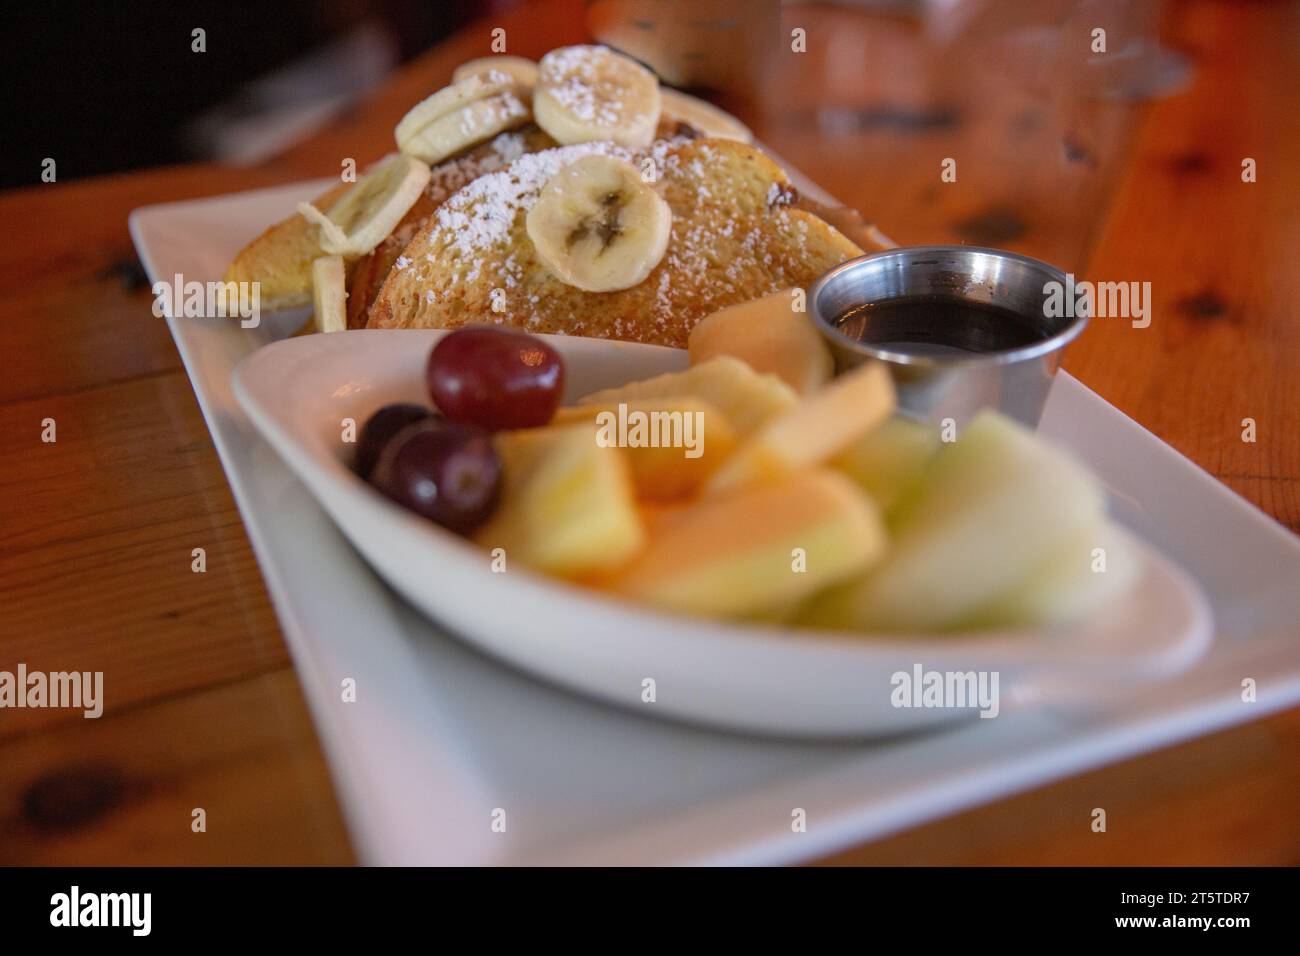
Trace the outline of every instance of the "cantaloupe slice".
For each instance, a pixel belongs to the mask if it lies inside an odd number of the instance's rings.
[[[938,429],[932,425],[896,415],[861,437],[830,463],[849,476],[871,495],[886,516],[921,479],[940,443]]]
[[[871,362],[854,368],[765,425],[743,442],[709,481],[705,489],[708,494],[727,492],[745,485],[774,479],[802,468],[828,461],[885,420],[895,408],[895,394],[890,373],[883,363]]]
[[[833,588],[806,607],[803,620],[816,626],[869,631],[916,631],[950,629],[1026,580],[1080,530],[1098,525],[1103,514],[1104,494],[1093,478],[1074,460],[996,412],[980,413],[952,444],[942,444],[917,493],[909,495],[893,524],[893,540],[888,559],[857,581]]]
[[[757,372],[775,374],[801,394],[808,394],[826,384],[834,374],[834,360],[826,343],[805,311],[796,311],[795,306],[803,302],[803,289],[790,288],[747,302],[724,308],[702,319],[691,331],[688,342],[691,364],[696,365],[720,355],[729,355],[743,360]]]
[[[558,575],[578,576],[620,565],[642,546],[644,533],[637,510],[628,466],[621,449],[597,445],[590,426],[552,427],[498,433],[493,440],[502,459],[505,487],[496,514],[473,537],[485,549],[505,548],[507,568],[514,562]]]
[[[724,413],[701,399],[685,398],[639,399],[614,405],[582,405],[559,409],[552,421],[554,425],[589,423],[602,441],[615,440],[625,453],[639,499],[670,502],[693,494],[729,455],[737,444],[736,433]]]
[[[741,360],[730,356],[720,356],[681,372],[669,373],[619,387],[595,392],[579,400],[579,405],[617,406],[619,402],[687,397],[697,398],[721,410],[738,435],[748,435],[766,422],[798,404],[798,394],[776,376],[757,373]]]
[[[876,507],[849,479],[828,469],[805,469],[774,483],[744,489],[724,498],[701,500],[670,515],[657,514],[647,547],[605,584],[616,593],[660,608],[706,616],[734,618],[778,614],[821,588],[866,570],[885,551],[886,538]]]

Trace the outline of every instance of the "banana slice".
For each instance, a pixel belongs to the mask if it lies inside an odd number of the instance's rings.
[[[320,247],[326,253],[351,257],[358,257],[369,253],[392,232],[426,187],[431,177],[430,167],[415,157],[393,154],[363,175],[358,182],[324,213],[310,203],[299,203],[298,210],[306,218],[320,227]]]
[[[705,100],[672,89],[660,89],[663,117],[685,122],[707,137],[730,139],[746,143],[753,143],[752,131],[732,115]]]
[[[672,216],[668,204],[645,182],[631,162],[598,154],[583,157],[563,168],[547,182],[526,218],[526,229],[543,264],[562,281],[585,291],[598,292],[626,289],[641,283],[662,259],[670,236]]]
[[[326,333],[347,330],[346,307],[345,271],[342,257],[337,255],[316,258],[312,263],[314,320],[316,331]]]
[[[496,55],[473,59],[457,67],[452,78],[455,83],[474,75],[495,70],[510,76],[521,88],[529,90],[536,84],[538,76],[538,67],[535,62],[526,58],[512,55]]]
[[[430,164],[435,164],[458,152],[485,141],[503,131],[525,123],[531,116],[524,88],[509,74],[499,70],[491,69],[469,75],[423,100],[407,113],[395,128],[395,138],[400,151]]]
[[[660,113],[660,91],[656,76],[633,60],[602,46],[581,45],[559,48],[545,55],[540,62],[538,80],[533,95],[533,110],[537,124],[562,145],[598,140],[609,140],[633,148],[648,146],[653,140]]]
[[[501,132],[527,121],[531,115],[522,93],[504,92],[466,105],[453,113],[436,119],[402,144],[401,151],[435,164],[469,147],[485,141]]]

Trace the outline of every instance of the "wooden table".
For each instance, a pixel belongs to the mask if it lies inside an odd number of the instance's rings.
[[[17,190],[0,197],[0,220],[19,232],[0,258],[0,608],[0,669],[104,670],[113,690],[106,716],[93,722],[60,710],[0,711],[0,862],[59,864],[345,863],[354,860],[319,747],[257,566],[165,323],[156,319],[126,232],[127,213],[141,205],[334,174],[343,155],[366,162],[389,150],[392,124],[410,104],[446,81],[457,62],[486,52],[492,26],[506,26],[513,52],[531,56],[582,37],[577,0],[565,0],[558,11],[528,5],[467,30],[400,72],[369,102],[273,162],[249,170],[196,165]],[[787,7],[784,25],[806,28],[810,53],[774,61],[762,108],[734,104],[767,143],[845,202],[864,211],[901,242],[987,241],[1047,256],[1093,279],[1151,281],[1155,306],[1149,329],[1098,320],[1070,351],[1066,367],[1104,397],[1293,530],[1300,529],[1300,326],[1294,304],[1300,297],[1300,55],[1297,4],[1181,3],[1166,30],[1166,44],[1191,54],[1196,74],[1189,92],[1138,108],[1120,104],[1074,115],[1064,138],[1042,121],[1066,94],[1048,84],[1022,102],[986,101],[989,114],[969,108],[969,88],[923,78],[915,28],[837,8]],[[837,856],[834,863],[1300,864],[1300,709],[1001,801]],[[1107,807],[1109,833],[1091,833],[1089,812]],[[191,574],[191,548],[207,548],[207,574]],[[940,182],[940,160],[957,158],[958,182]],[[1257,420],[1258,443],[1239,440],[1244,417]],[[1258,182],[1241,182],[1243,156],[1257,160]],[[44,418],[57,420],[57,444],[40,441]],[[194,807],[207,810],[207,833],[190,831]],[[853,68],[859,50],[870,49],[870,67]]]

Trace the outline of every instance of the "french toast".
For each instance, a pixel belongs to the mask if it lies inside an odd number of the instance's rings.
[[[500,135],[434,167],[427,188],[390,237],[371,254],[355,262],[349,302],[350,322],[358,300],[367,307],[416,224],[438,207],[444,199],[482,174],[502,168],[522,154],[556,146],[556,142],[534,125]],[[320,229],[297,212],[269,228],[241,250],[227,270],[224,281],[261,283],[261,307],[268,312],[309,305],[312,291],[311,262],[321,254]],[[325,210],[351,188],[351,183],[340,183],[316,199],[313,204]],[[363,295],[357,296],[359,280]]]
[[[482,174],[501,169],[519,156],[558,146],[554,140],[533,123],[499,135],[433,167],[429,185],[389,237],[372,252],[349,264],[348,329],[365,328],[367,313],[395,261],[419,225],[449,196]],[[265,230],[239,252],[227,269],[224,282],[260,282],[260,305],[266,312],[309,306],[312,299],[311,261],[321,255],[320,228],[297,212]],[[350,183],[339,183],[314,200],[313,205],[326,210],[352,187]],[[680,125],[675,121],[664,120],[658,134],[667,137]]]
[[[242,249],[226,270],[224,282],[259,283],[260,307],[268,312],[310,305],[312,300],[312,261],[321,255],[319,227],[296,214],[271,226]],[[327,208],[347,191],[352,184],[340,183],[317,198],[314,204]]]
[[[797,193],[783,170],[758,149],[734,140],[678,137],[636,151],[605,142],[581,143],[522,156],[502,170],[479,177],[444,202],[411,237],[370,308],[367,328],[454,328],[477,323],[509,324],[533,332],[570,334],[684,347],[695,323],[715,310],[792,286],[806,286],[831,267],[863,251],[819,217],[797,206]],[[672,224],[666,252],[644,281],[624,290],[592,292],[564,283],[542,264],[526,230],[525,217],[549,179],[567,164],[594,152],[620,157],[643,169],[648,158],[656,165],[659,192],[671,210]]]
[[[348,305],[348,329],[365,328],[369,309],[393,266],[412,237],[444,201],[465,185],[483,174],[501,169],[515,158],[559,145],[539,128],[531,124],[520,129],[501,134],[488,143],[473,148],[464,154],[433,167],[429,186],[403,218],[393,233],[371,252],[356,262],[350,277]]]

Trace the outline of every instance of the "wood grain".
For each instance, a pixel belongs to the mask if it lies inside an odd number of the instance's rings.
[[[165,324],[153,317],[124,224],[133,207],[334,174],[347,156],[364,164],[389,150],[393,125],[409,105],[443,84],[460,61],[488,52],[492,27],[505,26],[513,52],[529,56],[583,38],[580,0],[525,4],[477,24],[403,69],[363,104],[272,162],[243,170],[198,164],[0,194],[0,220],[34,226],[0,257],[0,561],[0,668],[105,669],[110,713],[97,722],[56,710],[0,713],[0,863],[342,863],[353,859],[323,761],[255,562]],[[1096,97],[1058,78],[1073,52],[1065,41],[1034,58],[980,35],[968,53],[934,56],[907,20],[867,17],[843,6],[789,5],[781,25],[808,30],[808,54],[776,53],[755,97],[728,101],[778,152],[901,242],[981,242],[1025,250],[1095,279],[1151,281],[1155,306],[1149,329],[1098,320],[1068,354],[1067,367],[1120,408],[1294,530],[1300,527],[1300,439],[1290,427],[1300,406],[1300,329],[1293,318],[1300,285],[1300,125],[1297,3],[1242,4],[1201,0],[1177,5],[1167,26],[1168,43],[1193,55],[1196,77],[1190,92],[1142,107]],[[1292,711],[1014,797],[832,857],[828,863],[1299,863],[1300,711]],[[1092,834],[1088,814],[1095,805],[1108,808],[1109,833]],[[190,832],[191,809],[208,809],[208,834]],[[1241,418],[1257,419],[1259,442],[1240,442]],[[1255,157],[1260,181],[1241,183],[1240,160]],[[40,421],[58,421],[58,443],[40,443]],[[207,573],[191,572],[191,548],[207,549]],[[942,159],[956,159],[957,182],[939,180]]]
[[[5,784],[0,789],[0,865],[224,865],[343,864],[353,860],[322,759],[293,670],[282,668],[255,677],[211,685],[206,689],[36,735],[0,743],[0,764],[6,768]],[[206,831],[194,831],[194,809],[204,810]]]
[[[1300,531],[1300,445],[1293,427],[1300,404],[1300,325],[1295,318],[1300,286],[1300,114],[1295,105],[1295,84],[1279,79],[1300,77],[1300,49],[1292,40],[1300,26],[1300,13],[1294,4],[1244,5],[1197,3],[1180,20],[1175,42],[1195,52],[1198,74],[1191,93],[1153,105],[1088,272],[1099,279],[1150,281],[1154,306],[1150,328],[1136,329],[1121,320],[1097,319],[1069,355],[1066,366],[1107,399],[1290,528]],[[1253,157],[1261,170],[1257,183],[1242,182],[1242,159]],[[1242,442],[1244,418],[1257,421],[1257,442]]]
[[[104,671],[110,712],[286,665],[287,655],[241,523],[185,374],[170,372],[60,395],[0,404],[0,456],[9,464],[0,476],[0,592],[3,596],[5,640],[0,645],[0,668],[12,672],[18,661],[40,670]],[[80,713],[55,709],[6,710],[0,724],[0,740],[58,724],[81,725]],[[41,443],[41,420],[55,419],[57,442]],[[205,572],[192,571],[194,548],[204,548]]]
[[[1294,796],[1300,789],[1300,763],[1293,758],[1300,748],[1300,719],[1292,712],[1160,751],[1035,790],[830,857],[822,865],[1137,866],[1300,866],[1300,848],[1297,844]],[[1094,808],[1106,811],[1106,832],[1092,831]]]

